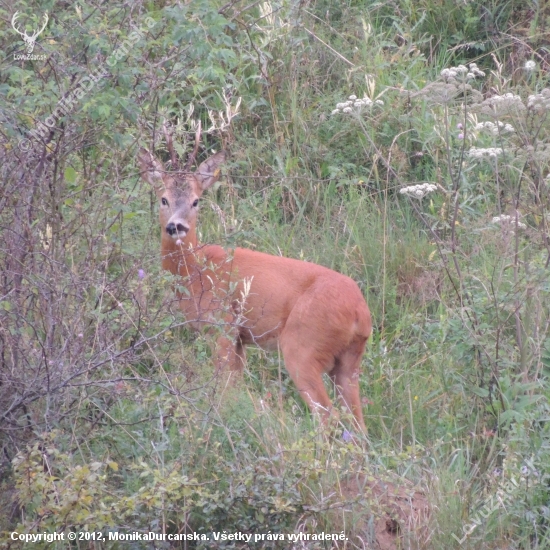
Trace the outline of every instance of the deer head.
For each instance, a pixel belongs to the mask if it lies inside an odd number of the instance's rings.
[[[219,178],[221,165],[225,160],[226,156],[224,151],[216,153],[203,162],[194,173],[188,170],[198,149],[198,141],[201,135],[199,127],[194,151],[183,170],[174,170],[177,161],[171,140],[166,131],[168,147],[171,156],[172,168],[170,172],[166,171],[162,162],[146,149],[142,148],[137,155],[142,178],[150,184],[154,189],[160,204],[159,215],[164,238],[169,238],[175,241],[183,241],[191,231],[195,229],[199,200],[203,192],[214,184]]]
[[[26,45],[26,50],[27,54],[31,54],[33,51],[37,37],[42,33],[46,26],[48,22],[49,18],[47,13],[44,14],[43,19],[44,23],[41,29],[34,32],[31,36],[27,35],[26,31],[20,31],[16,26],[16,22],[19,16],[19,12],[15,12],[12,18],[12,26],[17,33],[21,35]]]

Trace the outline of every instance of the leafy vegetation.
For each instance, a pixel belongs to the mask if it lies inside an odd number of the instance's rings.
[[[268,2],[201,0],[172,4],[162,1],[66,2],[51,0],[0,6],[2,59],[0,77],[0,227],[0,445],[0,546],[23,547],[10,533],[149,532],[172,534],[271,533],[254,545],[259,548],[548,548],[550,449],[549,413],[550,323],[550,140],[547,25],[550,12],[544,3],[505,2],[284,0]],[[161,125],[169,125],[182,158],[191,150],[197,121],[206,129],[199,159],[222,147],[232,151],[222,182],[204,199],[199,221],[202,241],[246,247],[320,263],[355,278],[366,296],[376,326],[365,356],[361,382],[368,436],[348,433],[346,421],[331,436],[319,430],[287,377],[280,357],[251,349],[244,382],[229,388],[213,373],[208,337],[189,331],[174,302],[173,277],[160,269],[156,205],[151,191],[140,180],[135,159],[139,145],[149,147],[168,159]],[[9,23],[17,10],[28,35],[47,11],[51,18],[34,46],[35,59],[24,60],[25,44]],[[275,535],[345,533],[345,540],[280,541]],[[211,548],[211,541],[155,542],[156,547]],[[127,541],[74,541],[74,547],[123,548]],[[245,542],[215,541],[215,547],[246,548]],[[35,547],[66,548],[67,542],[41,542]],[[143,540],[134,547],[153,548]]]

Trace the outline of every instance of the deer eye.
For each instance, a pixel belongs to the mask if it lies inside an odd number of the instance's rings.
[[[169,204],[167,199],[163,197],[161,200],[162,204],[162,205],[167,206],[169,205],[167,204]]]
[[[197,199],[193,202],[192,206],[194,207],[197,207],[199,202],[199,199]]]

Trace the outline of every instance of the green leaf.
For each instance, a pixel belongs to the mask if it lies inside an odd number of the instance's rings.
[[[487,389],[479,387],[472,387],[471,389],[472,393],[473,393],[478,396],[483,398],[487,398],[489,396],[489,392]]]
[[[74,183],[76,180],[77,173],[76,173],[75,169],[69,166],[70,167],[67,167],[64,173],[65,180],[70,183]]]

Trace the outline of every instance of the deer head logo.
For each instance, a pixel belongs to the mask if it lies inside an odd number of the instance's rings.
[[[19,16],[19,12],[17,12],[13,15],[11,23],[14,29],[17,33],[21,35],[26,45],[26,50],[27,54],[31,54],[33,51],[37,37],[43,32],[48,22],[49,18],[47,13],[44,14],[43,19],[43,25],[41,29],[34,32],[29,36],[25,30],[21,31],[16,27],[16,23]]]

